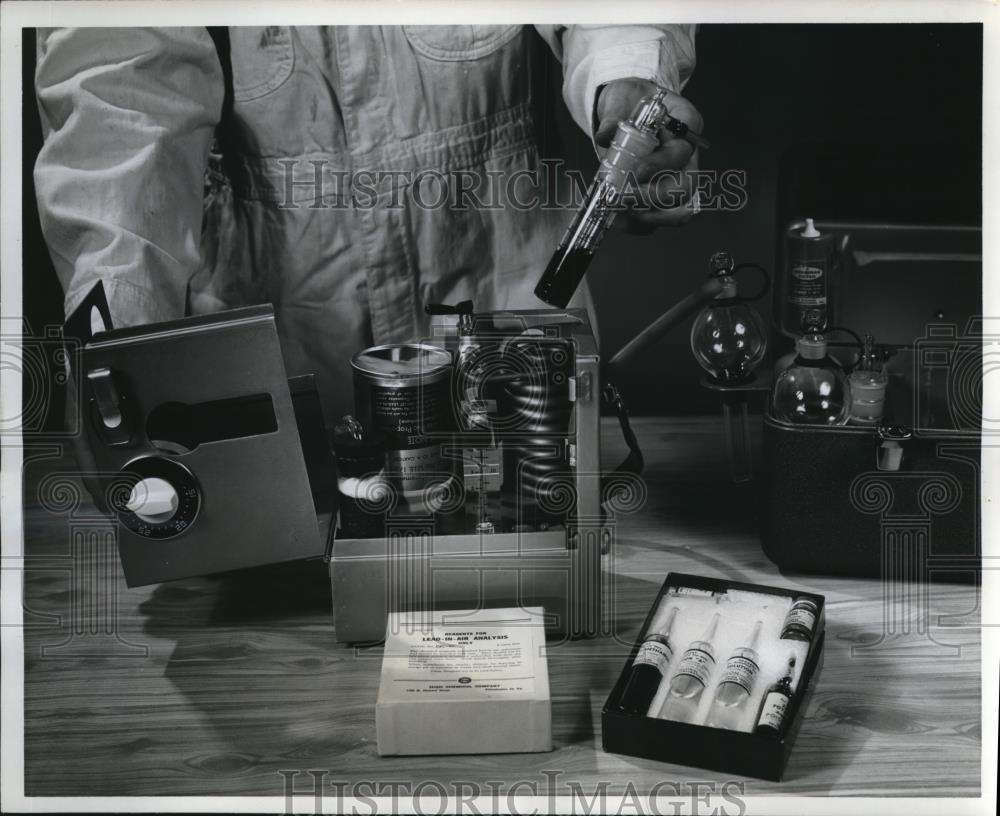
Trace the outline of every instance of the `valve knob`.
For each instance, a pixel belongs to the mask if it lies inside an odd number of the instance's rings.
[[[129,498],[125,505],[126,509],[131,510],[140,520],[155,524],[159,524],[169,520],[177,511],[179,504],[179,498],[176,489],[166,480],[155,477],[147,477],[139,481],[132,487]]]

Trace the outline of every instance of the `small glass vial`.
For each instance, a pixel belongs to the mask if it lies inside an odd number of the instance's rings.
[[[692,641],[682,656],[677,669],[670,681],[670,688],[659,715],[661,718],[690,723],[694,721],[702,694],[713,674],[716,664],[713,642],[720,618],[720,613],[715,613],[711,622],[700,640]]]
[[[808,643],[812,638],[818,612],[818,605],[810,599],[803,597],[799,597],[794,601],[785,618],[782,628],[780,638],[784,640],[796,640]]]
[[[620,699],[618,708],[622,711],[635,714],[646,715],[673,658],[674,649],[670,639],[670,634],[678,611],[677,607],[670,607],[665,616],[661,615],[654,619],[645,639],[636,654],[629,677]]]
[[[888,376],[882,368],[875,350],[874,336],[866,333],[863,351],[857,369],[851,373],[849,378],[851,399],[850,424],[874,426],[883,417]]]
[[[339,536],[343,538],[379,538],[385,534],[386,513],[394,497],[394,491],[386,476],[385,467],[385,436],[377,432],[366,434],[357,420],[352,415],[345,415],[333,429],[333,447],[337,464],[337,482],[339,505]]]
[[[750,636],[744,645],[735,649],[727,661],[715,693],[707,724],[712,727],[734,730],[740,730],[746,714],[746,704],[751,697],[760,671],[757,648],[763,621],[757,620]],[[743,731],[749,726],[743,726]]]
[[[764,734],[777,735],[780,731],[794,688],[793,683],[797,658],[794,652],[790,652],[788,658],[786,671],[778,681],[768,688],[763,697],[760,709],[756,721],[754,732],[758,734]]]

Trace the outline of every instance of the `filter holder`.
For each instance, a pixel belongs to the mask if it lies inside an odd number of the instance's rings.
[[[324,555],[324,547],[301,440],[308,417],[318,422],[318,411],[296,412],[282,357],[271,306],[259,306],[124,329],[108,329],[110,318],[102,290],[87,299],[66,325],[66,335],[83,341],[77,373],[83,386],[82,406],[85,443],[97,469],[82,475],[99,485],[104,503],[118,518],[118,547],[127,584],[131,586]],[[308,384],[296,379],[297,397],[309,397]],[[102,332],[91,319],[94,308],[106,319]]]

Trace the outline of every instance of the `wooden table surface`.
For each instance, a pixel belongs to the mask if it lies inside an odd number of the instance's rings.
[[[374,711],[382,649],[355,649],[334,643],[328,578],[322,561],[127,590],[107,522],[94,516],[86,501],[70,516],[38,505],[38,485],[48,474],[72,470],[72,459],[42,446],[25,465],[26,528],[25,601],[25,795],[284,795],[284,777],[299,769],[299,786],[310,786],[307,770],[326,770],[338,782],[534,780],[539,794],[547,793],[547,771],[558,772],[555,793],[568,793],[567,782],[590,790],[603,779],[611,792],[647,791],[658,782],[726,782],[732,775],[604,753],[600,746],[600,709],[628,653],[611,638],[596,638],[548,650],[555,752],[549,754],[381,758],[376,753]],[[615,553],[605,559],[615,628],[625,639],[634,637],[667,571],[789,586],[827,596],[826,655],[782,783],[745,779],[744,794],[962,796],[979,795],[981,730],[979,605],[975,586],[930,584],[930,635],[893,654],[873,647],[883,628],[883,589],[879,580],[782,574],[762,553],[755,531],[752,490],[728,483],[718,424],[704,419],[641,419],[635,424],[647,456],[648,501],[642,511],[619,521]],[[615,427],[603,427],[606,467],[622,455]],[[88,527],[103,547],[74,545],[70,530]]]

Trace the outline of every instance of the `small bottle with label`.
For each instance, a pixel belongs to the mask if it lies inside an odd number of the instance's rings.
[[[795,599],[785,618],[780,636],[784,640],[797,640],[807,643],[811,641],[818,613],[818,605],[812,600],[804,597],[800,597]]]
[[[834,272],[835,249],[833,232],[820,232],[812,218],[806,218],[804,226],[800,221],[786,232],[786,264],[783,283],[777,290],[785,298],[781,308],[781,329],[788,334],[799,333],[805,324],[818,325],[832,325],[834,317],[831,308],[832,303],[831,276]]]
[[[760,669],[757,648],[763,621],[757,620],[750,636],[744,645],[735,649],[727,661],[716,689],[712,706],[708,720],[708,726],[739,731],[745,717],[747,701],[751,698]]]
[[[619,702],[619,710],[629,713],[646,715],[663,679],[666,674],[674,652],[670,636],[678,610],[674,605],[653,620],[646,637],[640,647],[632,664],[632,668]]]
[[[788,657],[787,668],[783,675],[778,681],[768,688],[763,697],[761,707],[756,720],[755,733],[778,735],[787,710],[788,705],[794,690],[793,681],[795,673],[796,659],[795,653],[791,652]]]
[[[661,718],[684,722],[694,722],[701,696],[715,669],[716,663],[713,643],[720,618],[720,613],[715,613],[708,627],[700,640],[693,641],[682,656],[677,669],[670,681],[669,691],[659,714]]]

